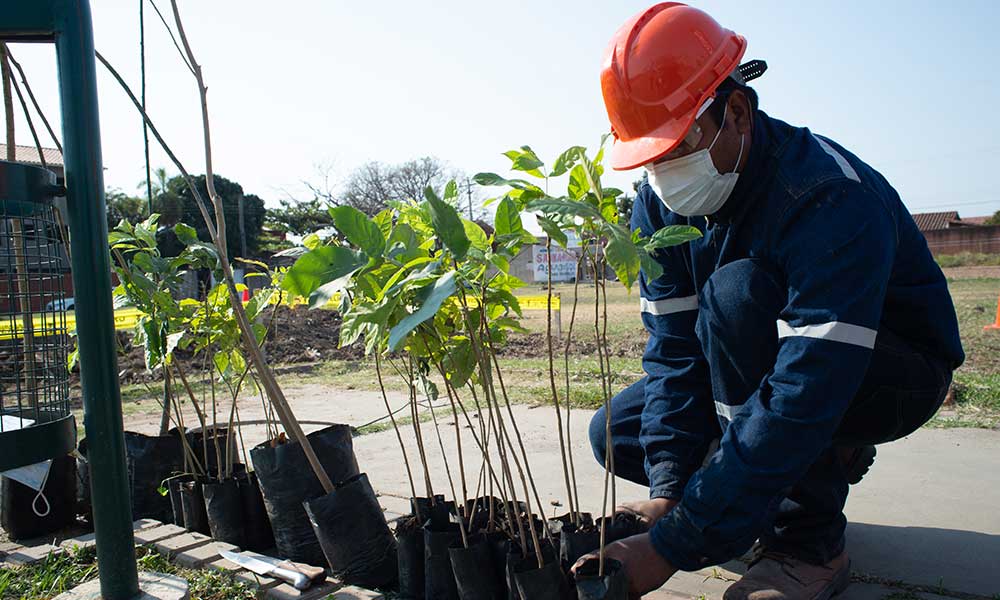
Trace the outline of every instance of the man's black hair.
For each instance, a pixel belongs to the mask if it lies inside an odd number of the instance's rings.
[[[721,125],[725,106],[731,93],[737,90],[743,92],[750,102],[752,112],[756,112],[758,108],[758,97],[756,91],[747,85],[739,82],[732,77],[727,77],[716,89],[716,98],[707,110],[708,113],[717,125]]]

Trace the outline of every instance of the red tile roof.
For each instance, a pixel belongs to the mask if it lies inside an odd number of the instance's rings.
[[[993,215],[987,215],[983,216],[971,217],[962,218],[961,220],[963,224],[970,225],[984,225],[986,221],[990,219]]]
[[[17,162],[21,162],[38,165],[42,164],[39,158],[37,147],[33,146],[16,145],[15,150],[15,157]],[[47,165],[61,167],[63,166],[63,159],[61,154],[58,149],[42,147],[42,152]],[[6,144],[0,144],[0,160],[5,160],[6,156],[7,148]]]
[[[917,213],[912,215],[920,231],[926,231],[946,229],[954,223],[961,221],[957,211],[947,211],[945,212]]]

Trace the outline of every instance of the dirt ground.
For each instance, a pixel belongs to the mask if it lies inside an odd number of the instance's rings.
[[[1000,278],[1000,266],[966,266],[964,267],[952,267],[943,269],[945,276],[949,279],[968,279],[991,278]]]
[[[346,360],[360,358],[363,354],[363,349],[359,344],[343,348],[338,347],[341,322],[339,313],[323,310],[309,310],[304,307],[279,309],[265,347],[269,361],[273,364],[290,365],[315,362],[323,360]],[[159,373],[151,373],[146,369],[142,347],[133,346],[131,342],[132,336],[130,332],[119,332],[118,337],[121,350],[118,359],[121,384],[152,382],[161,380]],[[176,354],[186,372],[200,372],[205,364],[203,354],[196,355],[178,350]]]

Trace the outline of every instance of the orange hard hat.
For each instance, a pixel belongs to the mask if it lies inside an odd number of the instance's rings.
[[[601,71],[602,92],[615,139],[610,153],[610,165],[617,170],[627,170],[652,162],[670,151],[683,140],[702,106],[722,81],[737,69],[747,46],[745,38],[723,27],[704,11],[680,3],[664,2],[650,7],[627,21],[614,35],[604,54]]]

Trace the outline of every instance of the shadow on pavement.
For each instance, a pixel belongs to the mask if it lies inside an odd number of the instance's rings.
[[[901,580],[907,583],[939,587],[949,590],[989,596],[1000,593],[1000,575],[997,571],[997,559],[1000,555],[1000,535],[970,531],[913,526],[896,526],[862,523],[849,523],[847,531],[847,548],[852,560],[852,570],[857,574],[872,575],[890,580]]]

